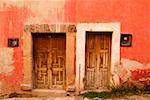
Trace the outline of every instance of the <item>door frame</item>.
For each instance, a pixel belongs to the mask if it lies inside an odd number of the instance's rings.
[[[76,28],[76,24],[74,23],[62,23],[58,24],[54,23],[55,24],[29,24],[24,26],[23,35],[22,37],[23,41],[22,51],[23,57],[23,79],[20,85],[21,89],[22,90],[26,91],[27,90],[31,90],[35,89],[33,87],[34,84],[33,79],[33,46],[32,35],[31,33],[35,34],[42,33],[66,33],[66,85],[65,90],[69,90],[74,85],[75,75],[74,71],[75,65],[74,67],[75,59],[74,61],[75,53],[75,44]]]
[[[110,82],[109,84],[118,84],[118,81],[115,81],[120,79],[116,79],[115,75],[115,68],[117,64],[120,64],[120,23],[116,23],[118,22],[114,23],[81,23],[77,24],[77,28],[76,41],[76,84],[76,90],[78,91],[82,91],[84,90],[85,80],[85,51],[86,35],[86,31],[95,32],[110,32],[112,33],[111,46],[111,63],[110,74],[109,78]]]

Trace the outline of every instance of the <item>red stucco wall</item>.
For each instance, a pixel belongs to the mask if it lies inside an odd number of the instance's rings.
[[[60,21],[63,22],[72,22],[76,23],[85,22],[120,22],[121,26],[121,32],[125,32],[130,33],[133,35],[132,47],[121,47],[121,58],[126,58],[135,60],[145,64],[146,63],[150,63],[150,49],[149,51],[150,45],[149,47],[150,41],[150,18],[150,12],[149,14],[150,8],[150,0],[66,0],[62,6],[63,13],[62,15],[62,11],[58,12],[59,13],[53,13],[56,11],[57,12],[57,6],[56,4],[54,8],[52,8],[54,11],[51,15],[51,12],[46,10],[47,9],[44,9],[42,5],[35,5],[40,7],[41,6],[40,10],[33,7],[36,3],[35,4],[30,2],[22,2],[25,4],[21,7],[20,4],[15,4],[6,2],[2,2],[3,0],[0,3],[1,4],[0,9],[0,47],[7,47],[7,39],[13,37],[18,37],[20,40],[20,44],[19,48],[14,48],[13,51],[13,62],[14,60],[13,66],[15,66],[15,68],[12,72],[6,73],[0,73],[0,81],[2,81],[4,88],[2,89],[9,91],[11,90],[14,91],[19,89],[20,83],[23,79],[23,55],[22,44],[23,46],[22,40],[22,36],[24,24],[28,22],[31,17],[37,21],[35,21],[32,22],[34,23],[38,22],[45,23],[49,23],[53,22],[54,17],[61,18],[61,20],[54,21],[54,22],[59,23]],[[46,2],[46,0],[44,4],[48,3]],[[44,11],[45,10],[45,13],[43,13]]]
[[[1,11],[0,12],[0,45],[2,47],[8,47],[8,38],[19,38],[19,47],[13,49],[13,62],[12,66],[15,66],[15,69],[12,71],[8,73],[1,73],[0,76],[0,80],[2,81],[3,85],[2,87],[3,91],[9,91],[13,90],[14,91],[19,89],[20,83],[22,81],[23,77],[23,52],[22,47],[23,43],[22,42],[22,37],[21,39],[23,32],[23,25],[27,18],[30,12],[27,8],[23,7],[21,8],[11,5],[13,6],[6,7]],[[2,58],[7,60],[7,58],[3,58],[3,56],[1,56]],[[3,52],[2,50],[1,52]]]
[[[133,43],[132,47],[122,47],[121,50],[121,57],[123,57],[137,60],[141,62],[146,63],[150,62],[150,50],[148,49],[150,41],[150,18],[149,19],[150,15],[149,11],[150,9],[150,5],[149,7],[150,1],[148,0],[85,0],[78,0],[77,4],[76,5],[77,9],[76,20],[78,22],[120,22],[121,24],[121,32],[133,33]]]
[[[149,5],[150,1],[148,0],[85,0],[72,0],[69,2],[67,2],[65,9],[65,11],[67,11],[65,19],[66,22],[120,22],[121,24],[121,32],[126,33],[131,33],[133,36],[133,43],[132,47],[122,47],[121,50],[121,57],[123,57],[133,59],[139,61],[143,63],[149,63],[150,61],[150,50],[148,49],[150,41],[150,24],[149,26],[150,22],[149,16],[150,18],[150,12],[149,14],[150,7]],[[69,20],[68,18],[69,15]]]

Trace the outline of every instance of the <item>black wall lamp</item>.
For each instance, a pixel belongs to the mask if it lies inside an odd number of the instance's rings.
[[[120,45],[122,47],[131,47],[132,45],[132,34],[121,34],[121,38]]]
[[[17,38],[9,38],[8,41],[8,47],[18,47],[19,45],[19,39]]]

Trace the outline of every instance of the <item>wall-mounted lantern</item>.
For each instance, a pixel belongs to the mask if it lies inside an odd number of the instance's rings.
[[[18,47],[19,45],[19,39],[17,38],[9,38],[8,41],[8,47]]]
[[[121,34],[121,38],[120,45],[122,47],[131,47],[132,45],[132,34]]]

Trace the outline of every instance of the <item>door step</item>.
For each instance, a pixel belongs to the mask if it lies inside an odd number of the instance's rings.
[[[56,90],[42,89],[34,89],[33,91],[32,89],[32,94],[33,96],[42,97],[63,97],[67,95],[67,92],[64,90]]]

